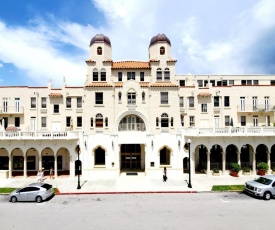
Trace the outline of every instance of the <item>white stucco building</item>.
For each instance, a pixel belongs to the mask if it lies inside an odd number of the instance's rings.
[[[165,166],[169,171],[169,177],[182,177],[183,173],[187,173],[189,152],[187,140],[191,141],[190,147],[191,161],[191,173],[211,173],[214,168],[219,168],[221,173],[228,173],[229,162],[237,162],[252,169],[251,173],[256,174],[256,163],[262,161],[269,163],[270,171],[275,165],[275,130],[274,126],[275,98],[275,75],[177,75],[175,70],[176,62],[171,52],[171,41],[163,34],[158,34],[151,39],[148,50],[149,59],[144,61],[112,61],[112,46],[109,38],[101,34],[92,38],[90,42],[90,56],[87,61],[87,77],[82,86],[67,86],[65,79],[62,88],[54,88],[51,83],[44,87],[20,86],[0,86],[0,170],[8,170],[7,177],[22,175],[26,177],[36,173],[38,169],[54,167],[55,176],[65,174],[75,176],[75,160],[77,160],[76,146],[81,147],[79,156],[82,163],[82,176],[86,178],[107,178],[120,176],[123,172],[138,172],[150,177],[160,177]]]

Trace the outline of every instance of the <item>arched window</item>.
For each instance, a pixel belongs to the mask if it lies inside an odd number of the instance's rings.
[[[98,81],[98,70],[99,69],[95,68],[93,70],[93,81]]]
[[[102,55],[102,47],[98,47],[97,49],[97,53],[98,55]]]
[[[95,155],[94,153],[95,159],[95,165],[105,165],[105,150],[100,147],[98,147],[95,151]]]
[[[142,100],[144,103],[145,99],[145,92],[142,92]]]
[[[170,165],[170,150],[168,148],[164,147],[164,148],[160,150],[160,165]]]
[[[144,121],[139,117],[135,115],[129,115],[125,117],[120,121],[118,129],[120,131],[146,131],[146,129]]]
[[[161,127],[169,127],[169,118],[168,114],[164,113],[161,115]]]
[[[158,68],[156,73],[157,77],[156,75],[157,78],[157,81],[162,81],[162,72],[161,68]]]
[[[106,71],[103,67],[101,70],[101,81],[106,81]]]
[[[118,101],[121,102],[121,98],[122,94],[120,91],[118,94]]]
[[[164,55],[165,53],[165,49],[162,45],[162,47],[160,47],[160,55]]]
[[[103,118],[102,114],[97,114],[96,117],[96,128],[102,128],[103,126]]]
[[[169,68],[165,68],[164,75],[164,80],[166,81],[170,81],[170,72]]]

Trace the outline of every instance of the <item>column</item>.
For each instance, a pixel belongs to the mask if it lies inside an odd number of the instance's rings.
[[[225,152],[221,152],[222,156],[222,174],[225,175],[225,174],[226,166],[225,168],[226,162],[226,153]]]
[[[38,158],[38,170],[42,169],[42,156],[39,155]]]
[[[240,152],[237,152],[237,162],[240,166],[241,165],[240,154]]]
[[[256,154],[255,151],[252,155],[252,159],[253,157],[252,162],[252,167],[253,175],[256,175]]]
[[[57,155],[55,155],[54,158],[54,176],[56,179],[58,175],[57,170]]]
[[[24,174],[23,173],[24,178],[27,178],[27,153],[24,157],[23,155],[24,159],[24,164],[23,168]]]
[[[207,175],[210,175],[210,152],[207,152]]]
[[[74,173],[73,166],[72,157],[70,154],[69,158],[70,162],[70,177],[73,177],[74,175],[73,171]]]
[[[270,156],[270,152],[265,153],[267,154],[267,163],[269,167],[268,171],[267,169],[267,174],[271,174],[271,167]]]
[[[10,155],[9,158],[9,178],[12,178],[12,155]]]

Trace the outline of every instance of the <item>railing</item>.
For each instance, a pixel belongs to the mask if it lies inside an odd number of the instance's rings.
[[[118,131],[146,131],[146,127],[144,123],[128,123],[130,124],[125,123],[121,123],[120,125],[119,123]]]
[[[24,112],[24,107],[22,106],[0,106],[0,114],[23,114]]]
[[[273,105],[256,105],[246,104],[244,105],[238,105],[237,107],[237,111],[240,112],[275,112],[275,106]]]
[[[80,132],[64,131],[65,132],[59,131],[22,131],[12,132],[4,131],[0,131],[0,139],[75,139],[79,137],[78,134]]]
[[[190,128],[192,127],[183,129],[183,134],[187,136],[275,136],[275,127],[234,127],[214,128]]]

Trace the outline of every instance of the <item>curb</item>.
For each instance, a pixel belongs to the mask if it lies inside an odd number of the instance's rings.
[[[105,194],[109,195],[114,194],[148,194],[163,194],[163,193],[167,194],[171,193],[169,194],[182,193],[180,194],[194,193],[200,193],[197,191],[138,191],[120,192],[62,192],[58,191],[60,192],[55,194],[58,195],[97,195],[101,194],[105,195]]]

